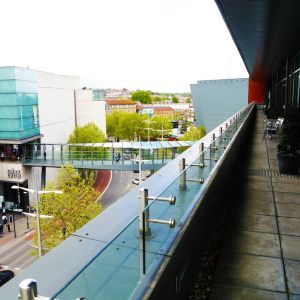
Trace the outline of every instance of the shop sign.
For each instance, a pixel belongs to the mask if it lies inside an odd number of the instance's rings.
[[[23,182],[28,179],[29,172],[28,168],[24,167],[21,163],[0,163],[0,181],[13,182]]]
[[[8,169],[7,172],[7,177],[10,179],[20,179],[22,178],[22,174],[20,169],[18,170],[17,170],[13,168],[12,169]]]

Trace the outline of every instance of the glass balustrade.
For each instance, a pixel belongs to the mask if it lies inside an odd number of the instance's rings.
[[[81,297],[88,299],[129,299],[136,289],[143,281],[144,277],[151,269],[156,267],[162,262],[170,259],[170,250],[177,236],[180,232],[192,210],[201,200],[201,194],[212,178],[222,160],[224,152],[229,148],[235,135],[240,128],[253,106],[251,105],[235,116],[220,131],[218,136],[212,135],[211,143],[203,149],[203,145],[199,144],[199,151],[194,160],[183,168],[172,182],[166,186],[160,194],[154,196],[149,189],[141,189],[137,204],[140,203],[140,215],[135,217],[118,235],[69,281],[50,299],[77,299]]]

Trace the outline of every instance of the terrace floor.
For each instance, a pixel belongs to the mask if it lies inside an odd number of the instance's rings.
[[[237,299],[248,300],[282,300],[286,299],[295,300],[300,300],[300,178],[279,174],[277,159],[277,149],[278,137],[274,136],[271,141],[268,137],[263,138],[266,116],[258,110],[254,131],[250,145],[248,160],[242,188],[237,188],[238,195],[229,223],[214,278],[210,300],[233,300]]]

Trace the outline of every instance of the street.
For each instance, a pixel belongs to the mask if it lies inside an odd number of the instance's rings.
[[[112,174],[112,178],[109,186],[102,196],[99,203],[101,204],[104,209],[111,205],[113,203],[117,200],[128,191],[128,185],[130,184],[134,174],[133,173],[132,171],[113,171]]]
[[[18,238],[13,238],[9,241],[1,245],[1,239],[0,242],[0,270],[7,269],[12,270],[16,275],[28,266],[34,262],[37,258],[29,255],[28,252],[31,248],[29,244],[31,241],[33,231],[30,232]]]

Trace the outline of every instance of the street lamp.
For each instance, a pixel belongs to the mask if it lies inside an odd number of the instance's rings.
[[[36,195],[36,217],[37,227],[38,245],[38,257],[41,258],[42,256],[42,250],[41,235],[40,224],[39,205],[39,195],[42,194],[53,193],[58,194],[62,194],[63,192],[58,190],[48,191],[43,191],[26,188],[14,185],[10,187],[13,189],[21,189],[28,192]]]

